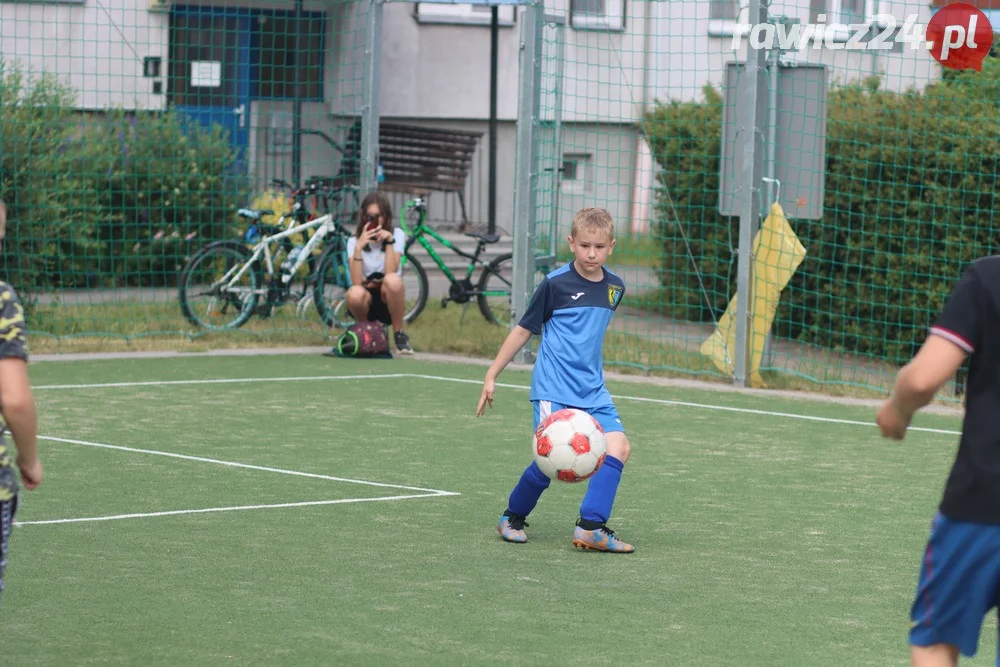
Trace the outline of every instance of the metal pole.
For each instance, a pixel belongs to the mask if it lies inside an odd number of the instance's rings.
[[[512,321],[516,323],[526,310],[531,294],[534,269],[534,229],[536,200],[537,162],[535,132],[540,102],[542,21],[544,8],[540,3],[526,5],[521,26],[517,125],[516,130],[515,181],[515,193],[513,231]],[[530,361],[531,354],[526,345],[513,360],[519,363],[526,363]]]
[[[777,132],[778,95],[780,68],[780,50],[776,48],[769,52],[768,69],[768,119],[766,141],[766,163],[764,171],[771,184],[770,192],[776,196],[779,191],[774,185],[776,176],[776,154]],[[766,366],[772,363],[771,335],[769,330],[765,335],[762,357]],[[769,205],[776,197],[772,197],[764,204]]]
[[[773,180],[775,176],[777,115],[779,63],[779,52],[776,48],[769,52],[767,84],[768,88],[768,112],[766,142],[766,154],[765,175]],[[773,186],[770,192],[775,192]]]
[[[748,45],[746,66],[738,86],[737,102],[738,116],[738,141],[737,154],[740,160],[739,171],[739,233],[736,330],[735,342],[733,384],[746,387],[749,380],[749,341],[751,310],[750,292],[752,280],[752,241],[760,216],[762,164],[764,153],[759,125],[765,120],[767,87],[761,73],[766,67],[767,52],[763,49],[755,49]],[[767,23],[763,0],[749,0],[748,24],[757,25]]]
[[[359,186],[363,194],[377,189],[376,171],[378,158],[379,118],[380,64],[380,50],[383,14],[383,0],[370,0],[366,18],[364,60],[364,79],[362,109],[362,138]]]
[[[292,157],[292,183],[296,188],[301,184],[301,141],[302,119],[302,95],[300,89],[300,74],[302,66],[300,60],[302,53],[301,45],[303,41],[296,41],[294,77],[293,124],[292,132],[293,136]],[[293,24],[297,34],[302,34],[302,20],[303,0],[295,0],[295,11]]]
[[[556,257],[558,253],[558,245],[561,235],[559,231],[560,209],[560,194],[562,171],[562,122],[563,70],[565,58],[565,19],[559,18],[554,27],[556,38],[556,62],[554,68],[555,83],[553,88],[554,152],[555,167],[552,200],[552,210],[550,216],[549,233],[550,237],[549,246],[549,253]]]
[[[498,86],[498,47],[499,25],[499,7],[495,5],[491,9],[490,84],[489,131],[488,195],[488,224],[487,233],[491,234],[495,233],[496,225],[497,185],[497,108]]]

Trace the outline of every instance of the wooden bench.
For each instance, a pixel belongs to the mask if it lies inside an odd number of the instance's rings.
[[[384,180],[376,186],[381,190],[406,193],[416,196],[426,197],[430,192],[451,193],[457,195],[461,211],[463,229],[468,228],[469,224],[464,195],[474,152],[483,133],[421,127],[383,121],[379,127],[378,159],[382,164]],[[349,129],[345,140],[340,172],[334,180],[340,184],[359,184],[361,163],[361,123],[357,120]]]

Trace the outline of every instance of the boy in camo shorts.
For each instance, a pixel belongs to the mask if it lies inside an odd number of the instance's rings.
[[[37,415],[27,370],[28,353],[23,308],[14,289],[6,282],[0,281],[0,413],[4,419],[0,432],[0,595],[4,589],[4,574],[8,559],[10,537],[18,500],[18,482],[15,464],[19,468],[24,487],[30,490],[37,488],[43,479],[43,468],[37,454]],[[5,235],[7,211],[5,202],[0,199],[0,242]],[[17,451],[16,460],[12,460],[10,451],[3,437],[5,431],[11,435]]]

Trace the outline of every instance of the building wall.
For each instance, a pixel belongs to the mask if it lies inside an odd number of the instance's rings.
[[[567,226],[574,211],[585,206],[606,207],[626,227],[630,210],[633,166],[637,135],[635,128],[608,124],[568,124],[562,128],[564,151],[592,156],[585,186],[577,191],[560,191],[557,211],[553,212],[551,206],[553,189],[551,180],[539,182],[539,216],[547,218],[554,216]],[[250,162],[256,188],[265,189],[272,178],[292,179],[290,148],[279,142],[271,142],[272,116],[291,113],[291,102],[254,102],[251,111]],[[427,127],[482,132],[467,182],[465,196],[468,219],[477,226],[485,226],[488,220],[488,123],[484,121],[440,120],[383,116],[383,120]],[[496,224],[499,231],[509,233],[513,227],[516,123],[508,121],[498,123],[497,142],[497,211]],[[317,176],[335,176],[340,170],[340,155],[320,138],[306,135],[302,141],[302,179]],[[303,104],[302,128],[320,130],[338,142],[342,141],[353,119],[333,116],[322,112],[322,103]],[[461,219],[457,198],[452,194],[432,193],[428,200],[431,221],[442,227],[455,227]],[[392,194],[395,206],[401,206],[409,195]]]
[[[386,116],[464,120],[489,118],[490,34],[488,26],[422,23],[414,16],[414,4],[397,2],[384,5],[379,92],[381,113]],[[647,3],[637,4],[622,33],[565,29],[565,92],[563,118],[569,122],[631,122],[640,108],[645,72],[643,11]],[[334,114],[360,112],[365,41],[365,9],[358,3],[337,3],[331,29],[327,74],[328,99]],[[501,25],[498,43],[498,118],[505,121],[516,120],[522,8],[513,25]],[[548,13],[566,17],[569,0],[558,0],[545,8]]]
[[[645,228],[654,168],[637,135],[642,112],[655,99],[695,100],[706,83],[721,84],[726,62],[745,58],[745,50],[733,51],[731,38],[712,31],[708,2],[627,2],[622,31],[582,30],[570,26],[569,0],[552,0],[545,11],[566,21],[559,46],[559,28],[549,25],[543,30],[541,120],[552,120],[555,106],[554,83],[560,75],[563,137],[561,150],[550,156],[551,168],[561,167],[562,152],[590,156],[589,187],[560,190],[557,218],[585,205],[603,205],[638,231]],[[385,3],[381,41],[373,46],[366,36],[367,3],[354,0],[307,3],[306,10],[328,12],[324,102],[303,104],[303,128],[323,131],[339,142],[364,105],[365,49],[380,49],[379,112],[383,119],[484,132],[468,188],[470,218],[485,223],[490,41],[488,26],[420,22],[412,2]],[[0,56],[23,62],[30,70],[58,73],[78,91],[78,107],[92,109],[115,107],[162,109],[167,94],[152,94],[152,80],[142,76],[142,57],[161,56],[164,74],[168,69],[169,14],[149,12],[148,0],[103,0],[112,21],[95,1],[78,4],[0,3]],[[508,225],[513,210],[514,144],[523,8],[512,23],[502,25],[499,36],[498,99],[498,226]],[[851,53],[810,48],[789,58],[827,64],[835,84],[881,73],[888,89],[918,88],[937,77],[938,65],[923,51]],[[261,187],[274,177],[291,178],[290,148],[273,144],[272,116],[290,113],[291,102],[253,102],[251,115],[250,164]],[[303,138],[302,177],[336,174],[341,156],[316,136]],[[915,11],[925,24],[932,9],[915,0],[882,3],[878,10],[902,18]],[[808,21],[807,1],[776,3],[772,10]],[[458,216],[454,202],[431,200],[442,222],[453,222]],[[539,184],[541,208],[550,207],[554,185],[550,179]],[[223,0],[213,6],[275,6],[273,2]]]
[[[709,20],[709,2],[657,2],[652,5],[655,14],[651,20],[651,26],[657,36],[655,51],[656,62],[653,88],[658,99],[687,101],[700,98],[703,86],[708,83],[718,86],[722,85],[726,63],[735,60],[746,61],[746,38],[740,51],[734,51],[731,34],[720,35],[717,23]],[[939,78],[940,67],[925,50],[911,51],[907,45],[900,54],[874,50],[864,52],[820,49],[812,45],[797,53],[785,55],[787,60],[823,64],[830,68],[830,81],[836,84],[856,81],[874,74],[883,77],[883,87],[889,90],[902,91],[911,88],[921,89],[929,82]],[[924,2],[917,0],[895,0],[876,3],[876,12],[893,15],[901,26],[907,15],[917,14],[919,23],[926,25],[931,16],[931,8]],[[804,24],[809,22],[809,1],[800,0],[792,2],[774,2],[771,12],[797,18]],[[746,23],[747,10],[743,8],[740,21]]]
[[[149,56],[162,57],[164,74],[168,52],[168,14],[150,12],[146,0],[102,0],[101,4],[91,1],[81,4],[21,3],[0,2],[0,56],[6,61],[18,63],[26,70],[57,75],[77,92],[77,107],[84,109],[160,109],[165,105],[166,95],[153,93],[153,79],[143,77],[143,58]]]

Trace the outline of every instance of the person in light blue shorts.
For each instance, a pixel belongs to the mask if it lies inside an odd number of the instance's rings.
[[[578,406],[555,403],[545,400],[532,400],[534,419],[534,427],[535,431],[543,421],[552,414],[561,410],[569,408],[581,410],[591,415],[599,424],[605,433],[616,432],[625,433],[622,422],[614,403],[594,408],[582,408]]]
[[[571,542],[577,548],[615,553],[632,553],[635,547],[620,539],[607,526],[624,467],[630,455],[631,448],[616,408],[604,382],[602,358],[603,340],[609,324],[624,295],[625,285],[621,278],[603,267],[615,244],[613,219],[605,209],[586,208],[576,214],[568,240],[575,260],[548,274],[536,290],[525,314],[507,337],[486,375],[476,411],[477,416],[484,415],[486,405],[493,406],[496,379],[533,334],[542,336],[533,371],[530,396],[533,406],[535,427],[552,412],[564,407],[572,407],[591,413],[606,432],[608,450],[605,462],[589,480]],[[497,529],[504,541],[526,543],[526,519],[551,481],[533,461],[524,471],[510,496],[507,508],[500,517]]]

